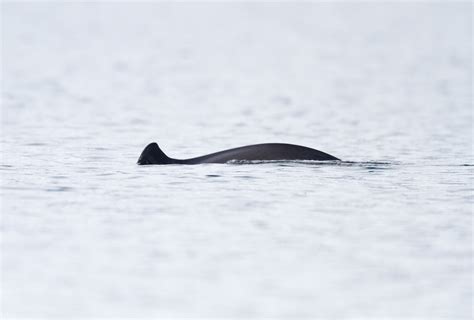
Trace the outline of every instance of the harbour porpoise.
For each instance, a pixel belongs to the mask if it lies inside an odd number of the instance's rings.
[[[194,158],[181,160],[169,158],[159,147],[157,143],[153,142],[144,149],[139,158],[137,164],[142,165],[146,165],[183,164],[223,163],[231,161],[246,161],[299,160],[315,160],[320,161],[341,160],[331,155],[308,147],[298,145],[279,143],[271,143],[250,145],[226,150]]]

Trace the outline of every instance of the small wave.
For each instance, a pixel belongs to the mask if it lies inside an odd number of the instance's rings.
[[[232,160],[227,162],[227,164],[239,165],[274,164],[281,166],[307,165],[312,166],[333,166],[356,167],[360,167],[378,169],[390,167],[399,164],[394,162],[370,161],[361,162],[347,161],[342,161],[338,160],[332,161],[305,160]]]
[[[73,189],[72,187],[62,186],[57,186],[59,187],[55,187],[44,189],[48,192],[62,192],[74,190]]]
[[[47,143],[39,142],[32,142],[24,144],[26,146],[44,146],[48,145]]]
[[[55,175],[50,177],[53,179],[68,179],[68,176],[60,175]]]
[[[222,176],[215,174],[209,174],[205,176],[211,178],[217,178]]]
[[[307,160],[231,160],[225,163],[229,164],[244,165],[265,164],[283,164],[287,165],[296,164],[335,164],[342,161],[327,161]]]
[[[394,166],[399,165],[399,163],[393,162],[370,161],[359,162],[347,161],[341,161],[340,163],[336,164],[336,165],[348,167],[355,167],[373,170],[385,170],[393,167]]]

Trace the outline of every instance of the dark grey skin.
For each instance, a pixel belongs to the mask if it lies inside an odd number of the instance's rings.
[[[153,142],[148,145],[143,151],[138,160],[137,164],[142,165],[150,165],[157,164],[161,165],[168,164],[192,164],[215,163],[226,163],[233,160],[238,161],[248,161],[259,160],[263,161],[280,160],[306,160],[329,161],[341,160],[331,155],[308,147],[289,144],[277,143],[259,144],[230,149],[194,158],[181,160],[169,158],[159,147],[157,143]]]

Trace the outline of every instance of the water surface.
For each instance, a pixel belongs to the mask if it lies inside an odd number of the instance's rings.
[[[468,318],[472,316],[472,213],[473,198],[472,107],[472,13],[470,4],[346,4],[306,3],[222,4],[2,3],[2,102],[1,167],[2,317],[50,318],[155,317],[286,318]],[[314,147],[344,160],[337,163],[285,162],[268,163],[141,166],[135,164],[144,146],[155,140],[170,157],[186,158],[248,144],[271,142],[292,143]]]

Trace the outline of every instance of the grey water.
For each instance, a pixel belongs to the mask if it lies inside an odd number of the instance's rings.
[[[224,3],[29,2],[1,2],[2,107],[1,118],[1,254],[0,315],[4,318],[270,318],[374,318],[451,319],[472,317],[472,226],[473,201],[472,10],[471,2],[442,3]],[[316,148],[342,159],[342,163],[286,162],[151,166],[136,166],[139,153],[151,141],[157,141],[166,154],[175,158],[188,158],[243,145],[270,142],[292,143]]]

